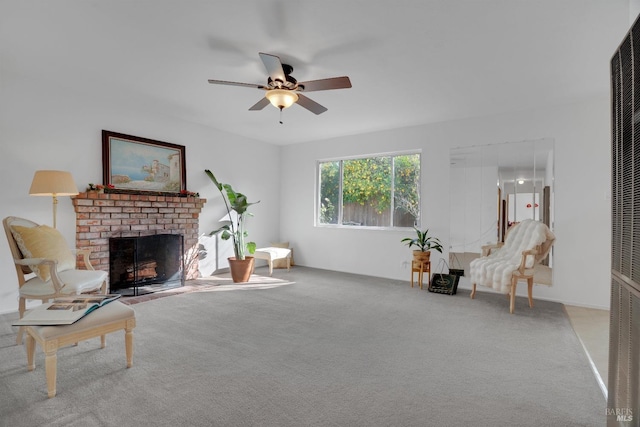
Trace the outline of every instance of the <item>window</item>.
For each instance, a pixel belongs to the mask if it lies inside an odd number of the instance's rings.
[[[318,162],[318,171],[319,177],[317,223],[321,225],[333,224],[347,226],[388,227],[411,227],[419,223],[420,215],[420,163],[421,158],[419,153],[396,154]]]

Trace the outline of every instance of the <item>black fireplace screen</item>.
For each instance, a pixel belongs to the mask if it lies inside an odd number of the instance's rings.
[[[127,288],[136,288],[143,286],[161,284],[167,285],[172,284],[179,285],[184,283],[183,258],[183,236],[176,234],[159,234],[148,236],[109,238],[110,289],[115,290]]]

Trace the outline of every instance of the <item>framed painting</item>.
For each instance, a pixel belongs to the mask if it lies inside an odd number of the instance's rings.
[[[103,130],[102,134],[103,152],[103,178],[105,186],[111,184],[111,192],[147,192],[168,195],[179,195],[181,191],[186,190],[186,172],[185,147],[180,145]]]

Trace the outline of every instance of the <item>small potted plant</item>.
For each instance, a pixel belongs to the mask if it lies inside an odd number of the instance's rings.
[[[255,242],[245,242],[245,238],[248,234],[244,228],[244,222],[246,215],[253,215],[247,212],[248,207],[259,202],[248,202],[247,198],[244,194],[234,191],[232,187],[228,184],[224,184],[219,182],[210,170],[205,170],[205,172],[212,181],[221,194],[226,207],[229,223],[210,233],[209,235],[213,235],[221,232],[221,238],[224,240],[232,239],[233,243],[235,257],[229,257],[228,259],[233,281],[237,283],[242,282],[247,282],[253,269],[254,262],[254,258],[246,255],[246,250],[250,254],[254,254],[256,246]],[[232,210],[236,215],[232,216]]]
[[[443,248],[438,238],[429,235],[429,230],[422,231],[416,227],[413,228],[416,232],[416,237],[407,237],[401,240],[401,242],[407,244],[410,248],[414,246],[419,248],[413,251],[413,256],[416,261],[430,261],[430,250],[435,250],[442,253]]]

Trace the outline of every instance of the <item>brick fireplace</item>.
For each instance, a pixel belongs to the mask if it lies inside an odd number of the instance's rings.
[[[198,255],[199,215],[207,200],[195,197],[180,197],[134,194],[85,192],[71,198],[76,214],[76,247],[81,248],[90,248],[92,251],[90,259],[95,269],[109,271],[109,238],[114,237],[134,237],[161,234],[182,234],[184,241],[184,271],[186,280],[198,278]],[[82,262],[80,257],[77,263],[82,267]]]

